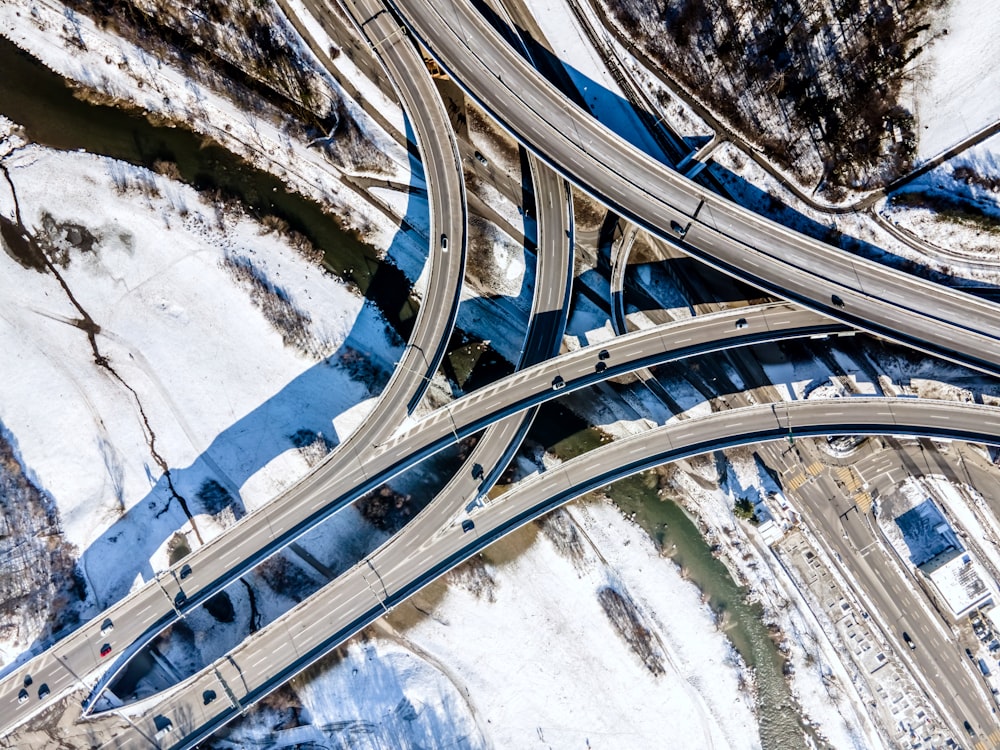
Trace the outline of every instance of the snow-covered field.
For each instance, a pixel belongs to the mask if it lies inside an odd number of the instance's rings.
[[[999,261],[997,249],[1000,244],[1000,135],[993,135],[908,184],[897,196],[905,201],[907,193],[914,192],[940,203],[946,209],[952,202],[965,207],[969,217],[964,220],[950,217],[932,207],[900,205],[898,201],[884,202],[878,211],[924,249],[930,261],[948,263],[953,273],[974,277],[995,278]],[[974,214],[978,211],[982,216],[975,221]]]
[[[683,580],[673,563],[661,557],[643,530],[625,521],[618,510],[606,502],[570,505],[566,517],[546,522],[560,530],[537,535],[532,529],[487,551],[472,573],[452,574],[430,617],[422,618],[406,632],[409,637],[460,673],[496,747],[577,747],[628,748],[662,746],[751,748],[759,745],[750,699],[740,680],[746,677],[738,657],[717,626],[693,585]],[[598,591],[609,586],[633,601],[652,638],[664,674],[655,676],[621,638],[597,600]],[[413,601],[419,608],[423,595]]]
[[[343,658],[291,683],[309,726],[274,732],[275,708],[264,709],[225,739],[222,745],[266,737],[270,748],[308,739],[326,742],[365,727],[356,747],[371,748],[634,748],[663,746],[691,748],[759,748],[750,677],[693,585],[685,581],[674,564],[660,556],[650,538],[606,501],[571,505],[565,512],[502,541],[395,610],[387,622],[347,648]],[[651,646],[645,661],[627,644],[597,598],[609,587],[631,604]]]
[[[458,748],[472,750],[491,747],[484,739],[465,694],[433,664],[409,648],[386,639],[366,640],[355,639],[335,667],[328,669],[311,669],[291,682],[301,705],[298,725],[275,729],[274,711],[264,711],[252,714],[233,731],[213,743],[216,748],[270,747],[343,747],[355,750],[430,750],[434,748]]]
[[[919,128],[917,160],[922,161],[950,148],[969,136],[1000,119],[1000,66],[998,62],[996,40],[1000,32],[1000,4],[995,0],[949,0],[944,11],[936,16],[931,32],[935,38],[918,60],[918,67],[913,72],[915,111]]]
[[[1,161],[11,181],[0,180],[0,215],[12,221],[17,211],[29,235],[65,254],[65,266],[55,266],[76,307],[54,274],[23,267],[9,252],[0,254],[0,346],[7,360],[0,389],[0,422],[15,437],[21,459],[36,482],[57,500],[66,539],[79,549],[93,605],[104,606],[166,562],[166,543],[175,532],[197,539],[171,492],[187,497],[203,540],[217,533],[225,521],[198,499],[207,480],[215,480],[233,496],[236,516],[260,504],[309,470],[305,456],[293,446],[293,435],[320,435],[333,445],[351,430],[377,384],[354,379],[348,361],[360,357],[388,371],[397,352],[381,314],[340,281],[304,259],[284,241],[242,215],[207,204],[194,190],[148,171],[105,158],[26,145],[9,152]],[[98,366],[82,320],[86,314],[99,329],[93,343],[109,367]],[[292,334],[268,321],[268,307],[294,320]],[[4,662],[25,644],[5,643]],[[163,469],[169,467],[171,491]],[[4,143],[19,145],[15,135]]]

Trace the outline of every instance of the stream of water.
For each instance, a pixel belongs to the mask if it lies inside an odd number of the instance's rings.
[[[635,520],[703,593],[737,651],[754,673],[757,689],[756,708],[760,724],[760,737],[763,750],[807,750],[803,734],[809,731],[802,723],[784,675],[784,661],[764,621],[761,607],[747,601],[747,591],[734,580],[725,565],[715,556],[696,524],[681,506],[669,498],[661,496],[655,472],[646,472],[611,484],[607,494],[626,515],[635,514]],[[531,436],[565,461],[602,444],[602,432],[587,426],[557,404],[548,405],[535,423]]]
[[[24,127],[29,140],[57,149],[88,151],[151,168],[159,160],[176,163],[181,179],[199,189],[218,189],[238,199],[255,213],[277,215],[323,250],[326,264],[338,275],[352,279],[395,325],[399,325],[399,299],[405,299],[410,285],[397,269],[379,260],[374,249],[343,228],[316,203],[286,191],[283,182],[186,129],[153,125],[143,117],[112,107],[92,104],[78,99],[59,77],[0,36],[0,113]],[[677,503],[659,498],[654,475],[642,475],[613,484],[610,495],[624,512],[629,513],[686,572],[688,576],[706,595],[710,605],[726,625],[724,630],[757,677],[761,741],[765,750],[804,749],[803,732],[782,672],[783,662],[761,618],[760,608],[747,603],[744,590],[736,584],[723,564],[715,558],[696,526]],[[567,459],[601,443],[595,430],[581,430],[558,441],[555,452]]]

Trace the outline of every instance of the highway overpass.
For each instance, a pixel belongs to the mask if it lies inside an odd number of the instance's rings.
[[[511,48],[471,3],[454,0],[387,0],[421,43],[478,104],[540,158],[616,212],[716,268],[779,297],[795,301],[858,328],[994,375],[1000,373],[1000,306],[840,250],[764,218],[705,189],[638,150],[575,105]]]
[[[131,718],[133,728],[115,738],[110,747],[146,747],[144,735],[156,731],[155,718],[170,720],[174,728],[169,747],[190,748],[386,612],[462,561],[516,528],[582,494],[616,480],[663,463],[720,449],[770,440],[848,434],[918,435],[1000,445],[1000,408],[956,402],[885,398],[834,398],[746,407],[675,422],[601,447],[527,480],[470,515],[476,528],[466,532],[454,516],[455,506],[442,497],[378,550],[274,622],[250,636],[228,654],[164,694],[154,710]],[[206,705],[203,697],[210,690],[219,697]]]
[[[732,309],[621,336],[603,345],[586,347],[513,374],[437,410],[407,430],[343,466],[327,462],[265,506],[253,512],[167,570],[27,662],[8,669],[0,681],[0,734],[6,733],[85,681],[90,685],[98,677],[97,692],[107,685],[130,658],[185,610],[198,605],[343,506],[445,446],[500,419],[566,393],[636,369],[735,346],[809,336],[824,336],[844,331],[843,326],[813,312],[782,303]],[[48,698],[19,705],[16,697],[26,674],[51,688]],[[105,641],[114,645],[114,661],[109,664],[98,653]],[[116,626],[109,638],[100,636],[101,624],[109,618]]]

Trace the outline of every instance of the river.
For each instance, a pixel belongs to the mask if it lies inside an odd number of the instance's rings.
[[[649,535],[664,553],[683,569],[687,578],[701,590],[736,650],[754,673],[761,745],[766,750],[806,750],[805,733],[813,734],[802,722],[784,675],[784,660],[764,622],[761,606],[748,602],[746,589],[736,583],[726,567],[714,554],[696,524],[683,508],[672,499],[661,495],[657,473],[649,471],[615,482],[606,493],[627,516],[635,515],[635,520]],[[602,433],[586,424],[556,403],[544,406],[529,436],[565,461],[602,444]]]
[[[79,99],[60,77],[0,35],[0,113],[23,127],[30,141],[61,150],[82,150],[153,169],[157,160],[175,163],[181,180],[200,190],[220,190],[224,196],[237,199],[253,216],[276,215],[322,250],[326,266],[341,278],[352,281],[382,312],[403,338],[408,338],[413,312],[399,303],[409,296],[410,284],[398,268],[379,259],[377,250],[346,229],[316,203],[286,189],[282,181],[186,128],[155,125],[142,116],[111,106],[93,104]]]
[[[408,336],[409,313],[401,317],[400,299],[406,299],[410,286],[399,269],[378,259],[377,252],[323,211],[319,205],[285,189],[283,182],[185,128],[153,125],[143,117],[114,107],[92,104],[77,98],[61,78],[0,36],[0,113],[23,127],[30,141],[64,150],[83,150],[151,168],[160,160],[176,163],[181,180],[200,190],[217,189],[237,199],[255,215],[277,215],[323,251],[326,265],[340,277],[351,280],[376,304],[401,335]],[[804,749],[803,730],[782,672],[783,661],[761,619],[760,608],[747,603],[745,590],[736,584],[723,564],[715,558],[696,526],[676,503],[659,498],[654,475],[642,475],[613,484],[610,495],[625,513],[636,512],[636,520],[687,573],[690,580],[706,594],[710,605],[726,624],[725,632],[756,675],[761,741],[765,750]],[[556,452],[565,459],[596,446],[601,441],[596,431],[583,429],[557,440]]]

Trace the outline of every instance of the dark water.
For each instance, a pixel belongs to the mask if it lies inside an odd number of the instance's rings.
[[[761,743],[765,750],[805,750],[802,725],[783,673],[784,661],[763,621],[761,606],[747,602],[745,589],[736,583],[723,563],[717,559],[695,523],[679,504],[660,494],[657,475],[653,472],[645,472],[611,484],[607,494],[626,515],[635,514],[635,520],[673,561],[683,568],[689,580],[701,590],[722,624],[723,630],[743,659],[754,672],[757,686],[757,713],[759,718]],[[607,442],[602,432],[588,425],[556,402],[543,406],[529,436],[565,461]]]
[[[58,76],[4,38],[0,36],[0,113],[24,127],[29,140],[58,149],[87,151],[150,168],[159,160],[176,163],[181,180],[201,190],[219,190],[224,196],[234,198],[256,216],[271,215],[279,217],[323,251],[325,263],[337,276],[352,280],[386,315],[387,319],[405,335],[406,323],[401,320],[400,300],[406,300],[411,287],[400,270],[379,260],[376,250],[345,229],[317,203],[287,191],[283,182],[187,129],[152,124],[144,117],[109,106],[91,104],[75,97],[71,88]]]

